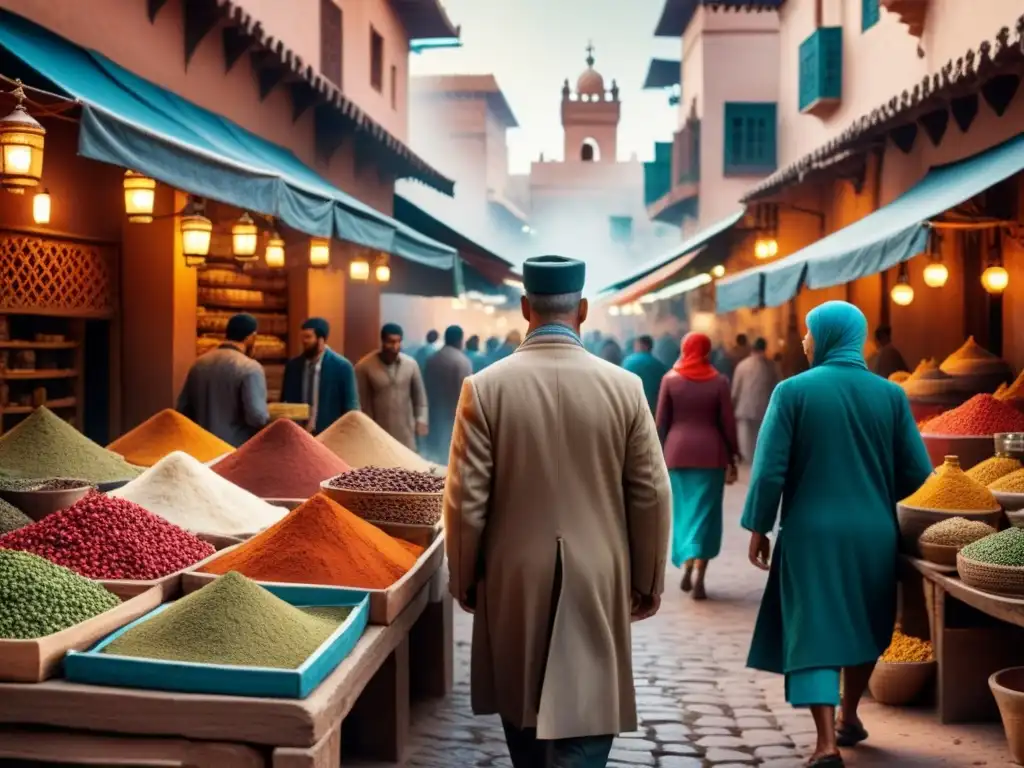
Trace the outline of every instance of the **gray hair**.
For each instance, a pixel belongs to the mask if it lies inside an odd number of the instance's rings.
[[[544,295],[527,293],[526,297],[533,311],[541,316],[550,317],[571,314],[577,310],[582,300],[582,291],[568,293]]]

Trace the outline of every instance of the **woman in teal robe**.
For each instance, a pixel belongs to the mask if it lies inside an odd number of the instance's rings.
[[[788,703],[811,709],[818,732],[817,747],[809,766],[843,766],[838,746],[852,746],[868,737],[856,711],[875,664],[892,639],[896,608],[898,537],[895,503],[917,489],[933,470],[902,388],[868,372],[862,353],[868,328],[864,315],[850,303],[833,301],[815,308],[807,316],[808,333],[803,344],[812,369],[781,383],[774,391],[760,434],[741,526],[751,532],[750,561],[770,573],[755,630],[748,666],[785,675]],[[781,500],[781,520],[774,555],[770,557],[769,535],[775,526]],[[843,699],[840,703],[840,670],[843,676]],[[838,721],[834,709],[841,705]]]

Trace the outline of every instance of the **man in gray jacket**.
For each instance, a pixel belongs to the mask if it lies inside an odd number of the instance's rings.
[[[266,379],[263,367],[252,358],[258,327],[257,320],[250,314],[243,313],[232,316],[227,325],[225,341],[218,347],[200,357],[191,367],[177,404],[178,411],[218,437],[236,447],[240,446],[269,422]]]
[[[746,463],[751,463],[756,445],[758,434],[772,394],[779,381],[776,366],[766,355],[767,344],[764,338],[758,338],[755,342],[751,353],[737,364],[732,378],[732,396],[737,423],[740,454]]]

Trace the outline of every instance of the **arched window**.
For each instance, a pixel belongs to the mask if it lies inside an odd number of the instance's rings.
[[[593,162],[600,161],[600,151],[599,146],[593,138],[587,138],[582,142],[580,157],[583,162]]]

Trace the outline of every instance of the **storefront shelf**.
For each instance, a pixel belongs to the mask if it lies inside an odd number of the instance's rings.
[[[79,344],[73,341],[55,342],[41,342],[21,340],[14,340],[10,341],[0,341],[0,350],[4,349],[21,350],[68,350],[78,348]]]
[[[69,378],[73,378],[78,375],[78,371],[74,369],[46,369],[28,370],[8,369],[0,372],[0,380],[27,380]]]
[[[11,405],[6,406],[0,406],[0,415],[11,414],[29,414],[36,410],[36,406]],[[77,399],[73,397],[59,399],[49,400],[44,405],[51,410],[62,408],[69,408],[77,406]]]

